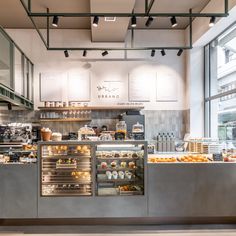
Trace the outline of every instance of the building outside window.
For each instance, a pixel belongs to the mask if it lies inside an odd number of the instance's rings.
[[[209,137],[218,138],[221,140],[228,140],[229,144],[233,139],[235,144],[236,136],[236,23],[235,23],[219,36],[207,45],[205,47],[205,110],[205,135]]]

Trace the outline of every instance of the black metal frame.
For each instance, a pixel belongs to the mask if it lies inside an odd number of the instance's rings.
[[[224,0],[224,12],[220,13],[193,13],[191,8],[188,13],[150,13],[152,7],[155,1],[156,0],[145,0],[144,5],[145,3],[145,12],[141,13],[90,13],[68,13],[58,12],[50,13],[48,7],[45,12],[32,12],[31,7],[31,0],[28,0],[28,7],[25,3],[24,0],[20,0],[20,1],[31,21],[34,27],[38,33],[45,46],[47,50],[56,51],[68,50],[72,51],[75,50],[80,51],[84,50],[91,51],[101,51],[105,50],[114,51],[135,51],[158,50],[163,50],[161,49],[170,50],[177,50],[181,49],[185,50],[192,49],[192,23],[193,17],[228,17],[228,0]],[[50,17],[54,16],[65,17],[92,17],[96,16],[103,17],[130,17],[134,16],[139,17],[150,17],[148,16],[157,17],[173,17],[171,16],[180,17],[185,17],[189,18],[189,46],[169,47],[161,47],[157,46],[153,47],[133,47],[133,43],[134,33],[133,29],[131,29],[131,47],[113,47],[109,48],[101,47],[50,47]],[[47,36],[46,41],[44,38],[36,24],[33,17],[47,17]]]

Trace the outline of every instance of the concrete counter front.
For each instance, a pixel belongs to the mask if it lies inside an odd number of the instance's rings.
[[[138,218],[144,222],[153,222],[153,219],[167,219],[187,219],[192,218],[196,219],[215,218],[225,219],[230,218],[236,219],[236,164],[232,163],[181,163],[165,164],[147,164],[146,192],[144,196],[101,196],[65,197],[41,196],[39,191],[39,173],[37,170],[37,164],[21,165],[0,165],[0,219],[57,219],[88,218],[107,219]]]
[[[236,164],[232,163],[173,163],[171,164],[148,164],[148,216],[151,217],[230,217],[236,217]]]
[[[27,218],[37,218],[37,203],[38,198],[37,189],[38,189],[37,182],[38,177],[37,168],[37,164],[1,164],[0,167],[0,218],[3,219],[20,218],[18,219]]]

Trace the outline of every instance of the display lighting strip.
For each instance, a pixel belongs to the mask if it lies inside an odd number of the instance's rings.
[[[39,35],[45,46],[47,50],[56,51],[101,51],[147,51],[158,50],[162,51],[167,50],[176,50],[180,51],[192,49],[192,24],[193,18],[198,17],[215,17],[213,18],[220,17],[228,17],[228,0],[224,0],[224,12],[220,13],[193,13],[191,8],[188,13],[150,13],[152,7],[155,1],[156,0],[145,0],[145,13],[133,13],[135,12],[129,13],[68,13],[58,12],[50,13],[48,7],[46,12],[31,12],[31,0],[28,0],[28,4],[26,5],[24,0],[20,0],[20,1],[31,21],[35,29]],[[170,18],[175,17],[185,17],[189,18],[189,46],[169,47],[158,47],[160,46],[152,47],[136,47],[132,46],[133,44],[133,37],[131,37],[131,47],[113,47],[109,48],[101,47],[50,47],[50,21],[50,17],[56,18],[63,17],[92,17],[96,18],[103,17],[128,17],[132,18],[141,17],[166,17]],[[47,34],[45,39],[34,21],[33,17],[47,17]],[[133,27],[131,30],[133,36]]]

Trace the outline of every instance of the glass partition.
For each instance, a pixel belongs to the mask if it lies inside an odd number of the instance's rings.
[[[12,61],[13,63],[12,56],[12,44],[1,29],[0,30],[0,83],[8,87],[13,89],[12,71]]]
[[[15,47],[14,48],[14,78],[15,92],[16,92],[21,95],[23,95],[23,62],[23,57],[21,52]]]

